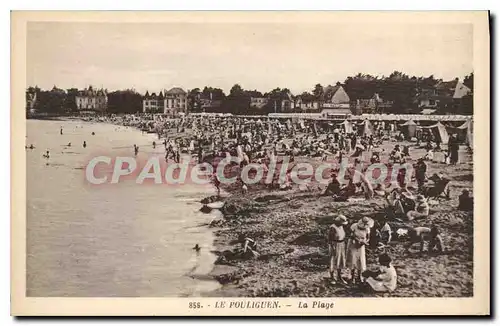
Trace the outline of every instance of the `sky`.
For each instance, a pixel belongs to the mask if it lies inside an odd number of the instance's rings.
[[[66,89],[73,87],[81,89],[89,85],[110,90],[133,88],[142,93],[146,91],[155,92],[173,87],[181,87],[186,90],[205,86],[220,87],[227,93],[236,82],[246,89],[255,89],[265,92],[277,87],[288,88],[295,94],[311,90],[317,82],[323,85],[334,84],[360,72],[377,76],[387,76],[395,70],[402,71],[411,76],[428,76],[432,74],[437,78],[450,79],[457,77],[461,79],[472,71],[472,25],[464,24],[369,24],[355,22],[351,24],[319,23],[276,24],[270,23],[111,23],[29,22],[27,36],[27,86],[38,86],[44,89],[51,89],[54,85]]]

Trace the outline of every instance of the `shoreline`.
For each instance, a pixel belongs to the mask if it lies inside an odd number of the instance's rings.
[[[250,185],[248,193],[242,195],[236,185],[223,185],[225,206],[221,210],[223,218],[217,221],[213,227],[208,226],[214,237],[212,252],[218,256],[206,276],[220,283],[219,289],[200,294],[205,297],[287,297],[291,296],[334,297],[370,296],[351,286],[333,286],[325,279],[328,275],[328,257],[325,239],[325,232],[336,213],[344,213],[351,224],[364,216],[372,217],[383,209],[384,199],[380,197],[352,202],[334,202],[329,196],[320,196],[324,185],[313,183],[311,189],[303,190],[296,188],[288,191],[268,190],[263,184]],[[398,274],[398,289],[389,296],[402,297],[456,297],[473,296],[472,255],[472,213],[458,212],[456,208],[458,204],[457,197],[463,188],[472,188],[472,164],[463,163],[456,166],[447,166],[445,171],[452,179],[452,200],[446,201],[442,200],[431,206],[431,213],[427,221],[407,223],[411,226],[427,226],[431,223],[439,225],[445,232],[446,253],[438,256],[419,255],[415,253],[403,255],[402,244],[392,244],[387,250],[393,258]],[[231,254],[241,248],[240,237],[249,237],[257,241],[260,257],[251,259]],[[375,268],[378,252],[367,251],[367,268]],[[443,164],[431,162],[428,173],[443,171]],[[297,157],[297,161],[309,162],[314,165],[321,163],[315,158]],[[87,121],[79,119],[86,122],[126,126],[112,121]],[[413,160],[418,157],[419,149],[412,149]],[[388,150],[381,155],[382,161],[387,161]],[[392,147],[394,142],[386,142],[385,146]],[[468,155],[461,149],[461,155]],[[349,274],[344,270],[344,277]]]

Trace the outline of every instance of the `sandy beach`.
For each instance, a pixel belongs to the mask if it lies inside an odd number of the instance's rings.
[[[261,183],[250,185],[247,193],[242,194],[238,184],[222,185],[224,206],[221,210],[223,214],[210,225],[215,237],[212,252],[217,258],[209,274],[198,274],[194,278],[206,280],[214,279],[221,284],[221,288],[208,292],[202,292],[202,296],[219,297],[341,297],[373,296],[352,285],[332,285],[328,277],[329,258],[325,231],[331,225],[336,214],[346,215],[350,225],[364,216],[374,218],[384,210],[387,201],[381,196],[366,200],[360,195],[348,202],[335,202],[331,196],[321,196],[326,186],[313,180],[306,189],[295,185],[288,191],[271,190]],[[444,252],[439,254],[419,252],[416,245],[409,254],[404,252],[404,242],[393,241],[384,249],[367,249],[367,265],[369,269],[377,266],[377,256],[386,251],[393,259],[398,275],[398,286],[396,291],[379,295],[399,297],[467,297],[473,295],[473,213],[458,211],[458,196],[464,189],[473,189],[473,171],[472,156],[463,144],[459,150],[460,164],[454,166],[441,163],[442,153],[436,155],[434,162],[428,162],[428,175],[435,173],[444,173],[450,180],[451,199],[430,200],[430,215],[426,220],[391,223],[391,227],[437,226],[441,229],[445,247]],[[381,152],[380,160],[387,163],[391,151],[395,144],[408,145],[411,152],[409,163],[414,164],[417,158],[424,156],[425,150],[410,142],[385,141],[379,148]],[[250,237],[258,242],[258,258],[245,258],[232,254],[242,247],[241,238]],[[320,157],[296,156],[295,163],[308,163],[315,167],[322,163]],[[190,129],[179,133],[173,128],[168,130],[169,137],[187,138],[191,136]],[[364,153],[362,162],[368,163],[370,155],[370,151]],[[233,167],[232,172],[236,174],[240,172],[239,167]],[[344,270],[344,277],[349,278],[349,270]],[[293,139],[285,139],[289,144]]]
[[[335,214],[343,213],[351,223],[364,216],[373,217],[384,208],[385,199],[381,197],[353,202],[334,202],[330,196],[320,196],[325,186],[317,184],[306,191],[299,190],[297,186],[288,191],[271,191],[260,185],[250,186],[247,193],[243,194],[233,187],[225,189],[232,195],[225,199],[225,218],[217,222],[215,245],[219,258],[211,275],[224,286],[206,296],[295,297],[341,297],[372,296],[351,285],[331,285],[328,280],[328,267],[329,261],[325,233]],[[430,216],[424,221],[404,222],[409,227],[436,225],[441,229],[445,247],[444,252],[440,254],[420,253],[416,247],[409,254],[404,252],[403,243],[393,240],[385,250],[391,256],[398,275],[398,287],[393,293],[380,295],[399,297],[465,297],[473,295],[473,213],[457,211],[458,196],[464,188],[472,189],[473,177],[472,158],[463,145],[460,149],[460,165],[450,166],[436,162],[428,163],[428,174],[443,171],[450,180],[451,200],[443,198],[430,201]],[[259,257],[255,259],[244,259],[230,255],[230,250],[234,251],[241,247],[240,237],[250,237],[258,242]],[[380,249],[367,249],[367,268],[375,267]],[[424,150],[413,147],[410,143],[401,143],[410,145],[413,160],[424,155]],[[381,161],[387,161],[388,151],[395,144],[387,142],[382,146],[385,150],[381,156]],[[320,158],[298,158],[298,160],[318,164]]]

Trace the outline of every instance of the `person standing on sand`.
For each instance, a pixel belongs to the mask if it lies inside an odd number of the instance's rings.
[[[363,279],[362,273],[366,270],[366,255],[365,246],[368,245],[370,229],[373,224],[373,220],[367,217],[364,217],[356,223],[351,226],[351,236],[348,243],[347,250],[347,264],[351,271],[351,283],[354,284],[356,283],[356,270],[358,273],[358,281],[362,283]]]
[[[363,173],[358,173],[360,174],[361,182],[361,187],[363,191],[365,198],[365,199],[369,199],[373,198],[374,194],[373,186],[369,180]],[[355,174],[359,172],[355,170]]]
[[[203,159],[203,149],[201,145],[200,145],[198,149],[198,162],[199,164],[202,163]]]
[[[458,153],[459,149],[459,145],[458,140],[456,135],[454,134],[449,140],[449,148],[450,164],[455,165],[458,163],[459,158]]]
[[[425,183],[427,170],[427,165],[424,160],[423,158],[419,158],[416,165],[415,166],[415,178],[417,182],[419,192],[420,190],[421,192]]]
[[[329,228],[327,237],[330,259],[330,266],[329,270],[330,276],[332,283],[340,282],[345,284],[347,283],[342,277],[342,269],[346,269],[346,243],[345,245],[346,236],[344,228],[344,225],[347,225],[347,221],[346,217],[342,215],[338,215],[334,220],[332,225]],[[334,270],[336,270],[337,279],[335,281]]]
[[[221,183],[219,179],[216,171],[215,170],[212,176],[212,182],[215,187],[217,192],[217,196],[220,197],[220,185]]]

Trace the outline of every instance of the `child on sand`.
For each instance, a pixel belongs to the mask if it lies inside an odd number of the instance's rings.
[[[425,160],[429,161],[433,161],[434,159],[434,152],[432,148],[430,149],[429,149],[424,157]]]
[[[392,264],[392,260],[389,255],[384,253],[379,256],[379,260],[380,266],[377,271],[368,271],[364,273],[367,278],[366,280],[367,288],[373,291],[378,292],[391,292],[395,290],[397,286],[397,272]]]
[[[328,245],[330,257],[330,278],[333,283],[339,282],[346,283],[341,274],[342,270],[346,268],[346,246],[345,241],[346,236],[345,232],[344,227],[347,223],[346,217],[342,215],[338,215],[334,220],[334,223],[329,227],[328,234]],[[334,271],[336,271],[337,278],[335,281]]]
[[[385,246],[389,244],[392,239],[392,231],[390,226],[386,218],[385,218],[381,221],[379,230],[378,231],[380,235],[380,239],[379,244],[381,246]]]

